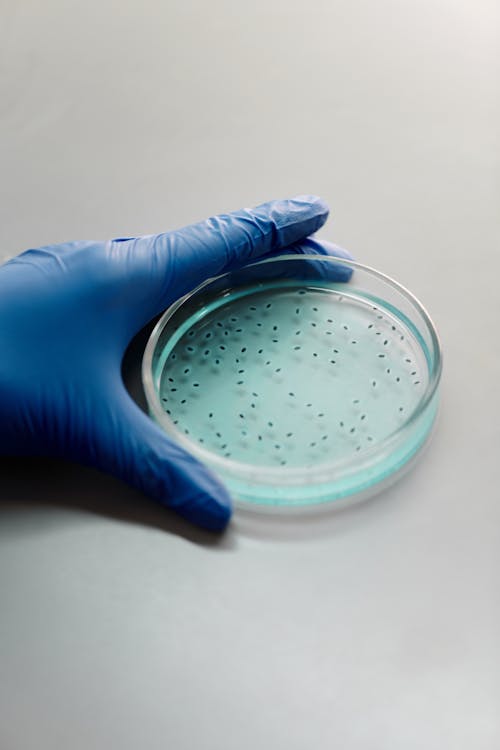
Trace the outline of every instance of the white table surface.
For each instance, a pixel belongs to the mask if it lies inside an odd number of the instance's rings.
[[[0,0],[0,256],[5,258],[31,246],[70,239],[104,238],[162,231],[217,213],[296,193],[317,193],[330,202],[333,217],[322,234],[349,248],[357,258],[394,276],[420,296],[438,325],[446,354],[439,427],[422,463],[403,481],[378,499],[318,522],[268,527],[236,519],[222,540],[194,530],[116,480],[73,466],[43,461],[0,462],[0,747],[4,750],[165,750],[329,750],[496,749],[500,746],[500,83],[500,15],[497,0],[251,0],[85,0]],[[128,361],[129,380],[136,383],[141,341]]]

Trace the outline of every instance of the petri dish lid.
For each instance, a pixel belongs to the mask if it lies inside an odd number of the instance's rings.
[[[299,256],[294,254],[265,259],[208,280],[173,304],[161,317],[150,337],[143,359],[143,382],[150,415],[176,441],[211,468],[227,486],[238,506],[262,511],[309,510],[359,500],[384,488],[411,465],[430,435],[437,409],[442,357],[437,331],[425,309],[409,291],[379,271],[354,262],[329,256]]]

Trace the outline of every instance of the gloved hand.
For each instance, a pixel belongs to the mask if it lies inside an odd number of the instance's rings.
[[[307,196],[274,202],[209,219],[177,231],[156,235],[99,242],[83,241],[28,250],[0,267],[0,453],[4,455],[37,455],[58,456],[95,467],[119,477],[199,525],[216,530],[224,528],[231,514],[230,497],[211,472],[169,439],[153,421],[139,409],[126,390],[121,377],[121,360],[132,337],[149,321],[179,297],[207,278],[287,247],[287,252],[347,255],[337,248],[306,238],[325,223],[329,208],[318,198]]]

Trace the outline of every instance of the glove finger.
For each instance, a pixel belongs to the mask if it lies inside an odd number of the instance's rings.
[[[349,252],[330,242],[307,238],[283,249],[267,254],[262,260],[274,262],[255,262],[242,267],[235,266],[231,269],[229,278],[225,277],[220,283],[224,288],[241,286],[252,282],[257,283],[265,280],[280,279],[293,279],[302,282],[322,280],[334,283],[349,283],[353,274],[353,269],[349,262],[343,263],[344,259],[348,261],[352,260],[352,256]],[[306,261],[295,263],[288,261],[280,261],[281,256],[298,255],[317,256],[318,261],[312,257]],[[338,258],[340,262],[334,262],[333,258]],[[326,262],[322,259],[330,259]]]
[[[110,254],[116,256],[116,243],[120,243],[118,250],[120,257],[126,264],[126,276],[128,287],[140,290],[141,304],[136,306],[132,314],[138,317],[137,323],[139,328],[174,300],[208,278],[277,250],[285,248],[315,232],[324,224],[328,216],[328,208],[324,201],[314,196],[300,196],[292,199],[272,201],[250,209],[244,209],[229,214],[216,216],[176,231],[152,236],[147,236],[124,242],[117,240],[110,243]]]
[[[231,502],[228,492],[214,475],[196,459],[167,436],[147,415],[143,413],[120,384],[118,394],[111,405],[109,419],[100,419],[96,426],[97,433],[94,437],[95,448],[90,452],[90,463],[130,484],[162,504],[172,509],[189,521],[209,530],[220,531],[227,525],[231,515]]]
[[[334,282],[347,282],[352,278],[353,268],[347,264],[330,262],[324,263],[312,260],[295,268],[287,268],[287,263],[277,264],[270,264],[267,272],[264,265],[260,267],[266,275],[281,276],[290,274],[294,277],[302,273],[305,279],[327,279]],[[284,249],[269,254],[265,257],[278,259],[281,255],[306,255],[353,260],[352,254],[348,251],[335,244],[325,240],[307,238]]]

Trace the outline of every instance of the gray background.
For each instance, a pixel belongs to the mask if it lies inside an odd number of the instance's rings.
[[[446,354],[439,428],[423,462],[398,485],[374,501],[314,523],[262,526],[239,517],[221,540],[196,531],[113,479],[73,466],[37,460],[0,463],[0,745],[3,750],[109,749],[256,750],[443,748],[487,750],[500,747],[500,416],[499,275],[500,17],[496,0],[273,0],[231,1],[156,0],[0,0],[0,255],[5,258],[28,247],[69,239],[106,238],[167,230],[216,213],[302,192],[318,193],[331,203],[333,217],[322,234],[349,248],[360,259],[398,278],[422,299],[439,327]],[[128,378],[135,383],[142,342],[129,355]]]

